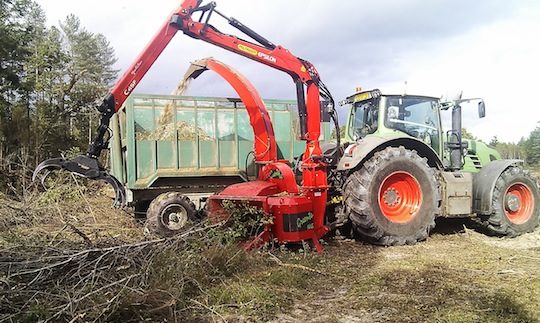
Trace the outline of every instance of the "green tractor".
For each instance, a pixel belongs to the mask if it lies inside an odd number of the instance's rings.
[[[479,141],[462,139],[461,132],[462,126],[461,103],[473,100],[478,100],[479,117],[485,117],[485,105],[481,99],[457,99],[447,102],[435,97],[411,95],[384,95],[378,89],[354,94],[339,104],[351,107],[345,131],[343,156],[335,166],[336,180],[333,187],[338,187],[343,202],[336,213],[337,223],[350,223],[352,228],[360,237],[376,244],[391,245],[413,244],[426,239],[433,228],[437,217],[456,218],[472,218],[488,233],[500,236],[515,236],[532,231],[539,225],[540,213],[540,185],[538,179],[522,168],[522,160],[503,160],[494,149]],[[442,130],[441,111],[452,109],[452,129],[446,132]]]

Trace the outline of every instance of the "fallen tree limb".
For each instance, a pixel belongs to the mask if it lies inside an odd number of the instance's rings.
[[[178,294],[167,296],[167,301],[161,301],[161,296],[157,296],[155,311],[147,311],[139,305],[140,301],[134,301],[123,306],[133,307],[137,311],[144,311],[145,315],[158,315],[175,304],[189,303],[189,297],[183,298],[183,289],[200,284],[193,281],[190,268],[204,265],[206,261],[202,252],[214,243],[212,239],[216,236],[212,231],[223,223],[217,223],[193,228],[174,237],[156,239],[127,244],[77,249],[62,249],[48,245],[11,247],[0,251],[0,322],[7,320],[18,320],[29,317],[33,320],[48,321],[77,321],[83,315],[85,321],[100,320],[107,320],[119,310],[121,304],[132,298],[145,300],[156,284],[161,284],[161,279],[165,279],[168,288],[172,287],[168,279],[174,279],[174,285]],[[36,310],[36,306],[44,306],[43,310]],[[81,231],[82,235],[86,236],[85,242],[91,240]],[[74,226],[66,225],[73,230]]]

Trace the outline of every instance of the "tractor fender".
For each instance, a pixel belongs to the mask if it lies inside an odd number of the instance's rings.
[[[355,169],[363,164],[368,159],[372,157],[375,153],[384,149],[389,146],[396,147],[402,146],[407,149],[416,151],[420,157],[426,158],[429,166],[441,169],[443,168],[443,163],[438,155],[430,146],[419,140],[412,138],[387,138],[376,136],[369,136],[351,144],[346,148],[342,158],[339,161],[337,169],[341,171],[345,171]],[[353,149],[352,145],[355,145]]]
[[[473,212],[477,214],[491,214],[493,210],[492,207],[492,199],[495,186],[497,180],[500,176],[507,168],[521,164],[523,164],[523,160],[513,159],[505,159],[501,160],[494,160],[482,168],[478,173],[474,174],[473,181]]]

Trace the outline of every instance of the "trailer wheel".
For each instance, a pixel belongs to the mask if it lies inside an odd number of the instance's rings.
[[[428,166],[426,158],[422,158],[414,151],[408,150],[403,147],[389,147],[382,151],[375,153],[373,157],[364,163],[363,167],[350,175],[344,185],[345,206],[356,233],[361,237],[373,243],[383,245],[397,245],[412,244],[426,239],[435,224],[435,219],[439,212],[440,196],[438,182],[433,169]]]
[[[494,191],[492,197],[492,214],[484,215],[479,215],[480,223],[487,232],[493,235],[514,237],[534,230],[539,225],[540,219],[540,194],[537,180],[531,174],[520,167],[510,167],[502,173],[496,181]]]
[[[171,236],[183,231],[188,227],[199,221],[196,208],[189,198],[178,192],[168,192],[160,195],[151,202],[147,212],[147,219],[145,227],[150,233],[154,233],[163,236]]]

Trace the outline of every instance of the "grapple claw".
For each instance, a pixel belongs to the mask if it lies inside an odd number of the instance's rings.
[[[117,179],[113,176],[104,171],[102,171],[100,175],[97,179],[103,180],[112,186],[115,192],[115,199],[113,205],[114,207],[119,208],[124,208],[126,205],[126,194],[125,189],[122,183]]]
[[[37,166],[33,173],[32,180],[35,181],[38,176],[41,178],[41,182],[45,187],[44,181],[51,172],[56,170],[63,169],[68,171],[76,175],[87,178],[97,180],[102,180],[109,184],[113,187],[116,196],[113,205],[118,208],[122,208],[126,206],[126,193],[123,184],[114,177],[108,173],[106,169],[101,166],[96,158],[91,157],[84,155],[79,155],[71,160],[67,160],[62,158],[54,158],[46,160]]]
[[[50,170],[45,169],[42,174],[42,175],[39,176],[41,180],[40,181],[42,186],[45,187],[46,187],[46,183],[45,183],[47,178],[52,171]],[[33,181],[35,181],[35,177],[37,176],[33,176]]]
[[[51,171],[61,169],[63,164],[64,160],[63,158],[52,158],[54,159],[49,159],[44,161],[37,166],[33,172],[32,181],[35,181],[38,176],[41,177],[41,181],[43,185],[46,178],[51,172]],[[43,175],[39,175],[43,171],[45,171]]]

